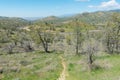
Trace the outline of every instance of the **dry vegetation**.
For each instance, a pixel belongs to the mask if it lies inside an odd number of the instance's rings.
[[[112,13],[112,17],[111,15],[108,16],[112,19],[102,23],[102,26],[98,25],[99,21],[96,17],[94,23],[86,22],[82,20],[79,19],[82,19],[78,17],[73,19],[74,18],[68,18],[73,20],[69,20],[71,21],[63,24],[62,20],[51,18],[47,19],[47,21],[44,21],[44,19],[40,21],[27,22],[22,20],[16,22],[17,20],[12,19],[8,20],[8,18],[1,20],[0,25],[0,79],[3,80],[118,80],[120,79],[119,74],[120,76],[120,60],[119,62],[120,54],[120,14],[118,13]],[[88,13],[86,14],[82,14],[80,17],[84,18],[84,20],[85,20],[92,17],[92,16],[86,18],[85,15],[89,16],[90,14]],[[15,21],[15,23],[10,22],[13,21]],[[5,22],[7,22],[6,24],[5,26]]]

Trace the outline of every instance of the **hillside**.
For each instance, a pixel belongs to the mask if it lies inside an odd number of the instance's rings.
[[[58,23],[62,23],[69,22],[73,20],[78,19],[80,21],[85,22],[91,24],[104,24],[109,21],[111,21],[111,17],[110,17],[113,13],[120,12],[120,10],[111,10],[109,11],[104,11],[90,12],[92,13],[87,12],[79,14],[73,15],[74,16],[62,17],[51,16],[38,20],[34,21],[37,22],[39,22],[44,21]]]
[[[120,15],[119,10],[113,10],[111,11],[100,11],[88,13],[83,13],[72,16],[66,17],[62,17],[50,16],[40,19],[32,21],[21,18],[11,17],[0,17],[0,80],[119,80],[120,78],[120,60],[119,62],[120,56]]]
[[[26,20],[21,18],[13,17],[2,17],[1,15],[0,20],[0,28],[7,28],[19,27],[23,27],[29,24],[29,21]],[[8,26],[9,26],[10,27],[8,27]]]

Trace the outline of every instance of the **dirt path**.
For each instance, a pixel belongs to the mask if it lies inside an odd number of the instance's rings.
[[[59,78],[56,80],[66,80],[66,64],[63,57],[61,56],[60,55],[61,61],[61,63],[63,67],[63,69],[61,73]]]

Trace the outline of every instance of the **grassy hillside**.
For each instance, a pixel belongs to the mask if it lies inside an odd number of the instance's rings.
[[[59,57],[61,54],[54,53],[50,54],[45,54],[41,52],[34,52],[32,53],[23,53],[19,54],[7,55],[1,55],[0,58],[0,62],[1,66],[0,67],[0,71],[3,71],[4,73],[5,74],[0,74],[0,78],[2,78],[2,80],[57,80],[58,76],[59,78],[60,73],[62,70],[61,59]]]
[[[93,71],[89,72],[88,67],[85,60],[85,56],[77,57],[79,56],[68,56],[64,57],[66,58],[67,66],[67,68],[69,75],[68,75],[66,80],[119,80],[120,78],[120,63],[119,61],[120,55],[108,55],[104,54],[100,56],[96,56],[97,60],[94,62],[95,67],[94,65],[95,69]]]
[[[27,25],[29,25],[29,21],[26,20],[21,18],[13,17],[0,17],[0,30],[2,28],[6,29],[13,28],[18,28],[23,27]]]
[[[34,52],[32,53],[25,53],[9,55],[1,55],[0,58],[0,65],[1,63],[0,71],[3,70],[4,72],[4,74],[0,74],[0,78],[2,78],[2,80],[56,80],[59,78],[62,71],[63,70],[62,61],[60,57],[60,56],[64,56],[63,57],[65,63],[66,69],[66,73],[65,75],[66,79],[64,80],[118,80],[120,79],[119,74],[120,76],[120,63],[119,61],[120,55],[110,55],[101,53],[98,57],[98,55],[94,58],[98,59],[94,62],[95,67],[93,71],[89,71],[88,68],[86,61],[86,57],[85,55],[81,56],[69,55],[65,55],[57,53],[45,54],[41,52]]]
[[[109,11],[99,11],[90,13],[88,12],[80,14],[72,15],[74,16],[64,17],[60,17],[60,18],[55,16],[51,16],[38,20],[34,21],[36,22],[34,23],[44,21],[56,23],[62,23],[71,22],[73,20],[78,19],[80,21],[85,22],[89,24],[104,24],[108,21],[111,21],[111,17],[110,16],[114,13],[118,12],[119,14],[119,10],[113,10]]]
[[[120,36],[119,38],[120,32],[120,14],[117,10],[118,13],[117,13],[113,11],[100,11],[98,12],[88,13],[84,13],[69,17],[61,17],[61,18],[54,16],[47,17],[39,20],[32,21],[28,21],[21,18],[0,17],[0,80],[119,80],[120,78],[120,60],[119,62],[120,54]]]

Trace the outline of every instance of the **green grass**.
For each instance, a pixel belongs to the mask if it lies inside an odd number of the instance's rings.
[[[68,75],[67,80],[119,80],[120,78],[120,55],[110,55],[104,54],[106,55],[98,56],[96,57],[96,61],[93,63],[98,66],[98,68],[91,71],[90,72],[87,68],[87,64],[84,63],[86,63],[85,58],[85,56],[77,57],[79,56],[70,56],[68,57],[67,55],[66,59],[68,68],[69,77]]]
[[[0,56],[1,61],[5,61],[8,62],[4,64],[10,64],[9,66],[5,66],[7,67],[5,68],[9,70],[9,68],[15,66],[20,67],[20,72],[16,72],[8,71],[3,74],[4,78],[1,80],[56,80],[59,76],[62,70],[61,59],[60,61],[59,55],[62,55],[60,54],[53,53],[47,54],[39,52],[36,52],[32,53],[24,53],[16,54],[8,55],[4,55]],[[24,61],[29,63],[25,65],[20,65],[20,61]]]
[[[3,73],[3,75],[1,76],[5,77],[1,80],[57,80],[60,75],[60,74],[63,69],[61,62],[61,60],[59,56],[63,56],[63,57],[65,60],[67,68],[67,75],[66,80],[119,80],[120,78],[120,55],[110,55],[106,54],[100,55],[96,55],[95,58],[94,65],[98,66],[94,70],[90,71],[88,69],[86,58],[86,56],[84,55],[79,56],[71,55],[65,55],[56,53],[52,53],[46,54],[43,52],[35,51],[37,52],[29,53],[23,53],[8,55],[1,55],[0,57],[0,61],[1,65],[0,67],[4,67],[7,71]],[[20,68],[20,70],[21,71],[17,72],[10,71],[10,68],[16,66]]]

